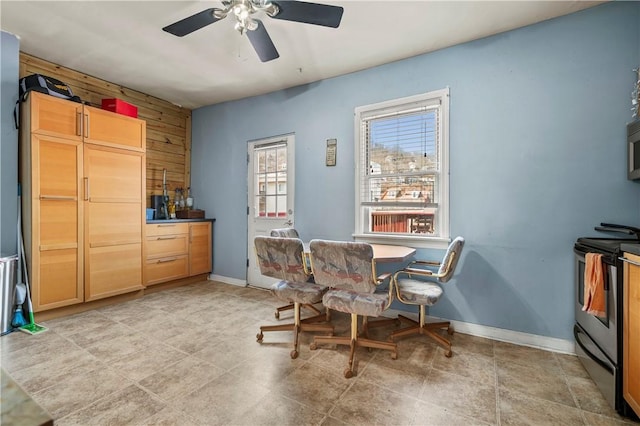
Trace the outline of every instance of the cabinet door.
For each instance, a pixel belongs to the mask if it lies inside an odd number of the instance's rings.
[[[143,193],[143,185],[145,174],[144,154],[84,143],[85,194],[85,300],[89,301],[137,290],[143,288],[142,274],[143,262],[143,220],[144,216]]]
[[[212,231],[211,222],[200,222],[190,223],[190,242],[189,246],[190,274],[191,276],[211,272],[212,268],[212,258],[211,253]]]
[[[30,198],[30,208],[25,211],[25,222],[29,221],[28,239],[31,243],[31,281],[33,296],[34,312],[83,302],[82,260],[82,205],[80,201],[82,158],[82,143],[77,141],[33,134],[32,138],[31,153],[31,178],[30,187],[25,192],[25,196]]]
[[[623,326],[623,396],[638,416],[640,416],[640,256],[636,256],[632,254],[627,253],[623,256],[628,260],[624,265],[624,282],[623,303],[624,307],[623,312],[624,317]]]
[[[137,151],[144,151],[146,148],[146,129],[145,122],[141,120],[93,107],[85,106],[84,111],[84,129],[85,142],[100,145],[115,147]]]
[[[77,103],[36,92],[30,92],[29,95],[30,114],[25,117],[26,119],[24,124],[27,129],[30,126],[32,132],[38,134],[63,137],[80,141],[82,137],[82,104]]]

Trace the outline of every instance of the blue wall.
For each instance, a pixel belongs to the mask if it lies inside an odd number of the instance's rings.
[[[4,255],[17,254],[17,233],[16,229],[17,211],[18,137],[18,133],[14,126],[13,115],[14,106],[18,96],[19,56],[19,41],[14,35],[4,32],[0,32],[0,102],[0,201],[0,252]]]
[[[613,2],[568,16],[379,67],[270,94],[201,108],[193,112],[192,181],[200,206],[216,219],[215,274],[244,280],[246,276],[247,141],[294,131],[296,136],[296,225],[303,239],[320,238],[350,239],[354,228],[354,107],[449,87],[451,94],[450,126],[451,234],[464,236],[467,242],[457,278],[447,285],[445,298],[430,311],[435,316],[569,340],[573,318],[573,244],[577,237],[595,234],[593,227],[603,221],[640,226],[640,184],[626,181],[625,124],[630,121],[630,93],[634,82],[631,70],[640,63],[640,2]],[[325,139],[338,139],[338,166],[324,166]],[[418,256],[434,254],[420,250]]]

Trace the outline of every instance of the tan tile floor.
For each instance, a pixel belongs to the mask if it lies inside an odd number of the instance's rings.
[[[279,322],[274,317],[274,308],[283,304],[264,291],[212,282],[205,282],[151,294],[134,301],[45,322],[50,331],[34,336],[16,332],[0,338],[2,367],[61,425],[380,425],[619,425],[631,423],[613,413],[575,357],[475,337],[458,333],[453,336],[454,356],[446,359],[442,350],[420,335],[399,341],[399,359],[392,360],[388,351],[358,349],[358,375],[350,380],[342,377],[348,355],[347,347],[322,347],[314,352],[309,350],[312,334],[303,335],[299,358],[290,360],[291,332],[267,332],[261,345],[255,339],[260,325],[291,321],[291,311],[282,314]],[[348,333],[349,318],[336,312],[333,316],[337,334]],[[381,338],[391,331],[392,326],[373,330]]]

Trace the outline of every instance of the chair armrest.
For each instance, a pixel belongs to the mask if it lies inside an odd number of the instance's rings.
[[[376,278],[377,282],[379,284],[391,277],[394,274],[390,273],[384,273],[380,275]]]
[[[414,268],[409,267],[397,272],[404,272],[408,274],[417,274],[427,276],[431,276],[435,274],[432,271],[424,269]]]
[[[435,267],[439,267],[441,264],[441,262],[435,261],[413,260],[410,264],[417,264],[431,266]]]

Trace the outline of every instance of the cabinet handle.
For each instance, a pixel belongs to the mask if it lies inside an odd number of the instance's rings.
[[[172,240],[177,238],[175,236],[171,236],[169,237],[157,237],[157,240]]]
[[[157,260],[156,264],[165,263],[169,263],[177,260],[177,258],[172,258],[168,259],[161,259]]]
[[[76,129],[76,135],[81,136],[82,136],[83,132],[83,127],[82,112],[77,112]]]
[[[158,224],[157,227],[174,227],[177,225],[175,224]]]
[[[89,192],[90,188],[89,183],[89,178],[87,177],[84,178],[85,195],[84,200],[87,201],[89,200]]]
[[[38,198],[41,200],[58,200],[62,201],[65,200],[69,201],[69,200],[73,201],[77,200],[77,198],[73,196],[60,196],[46,195],[42,195]]]
[[[86,131],[85,137],[88,138],[90,137],[90,123],[89,114],[85,114],[86,120],[85,133]]]

